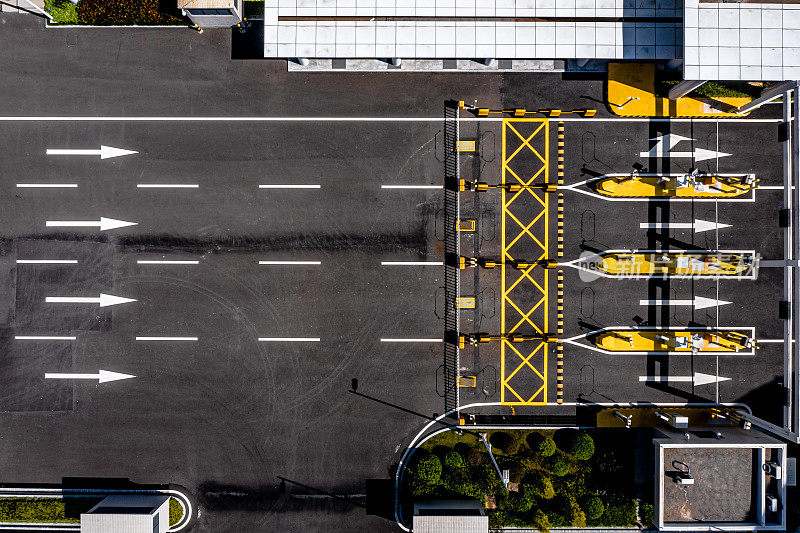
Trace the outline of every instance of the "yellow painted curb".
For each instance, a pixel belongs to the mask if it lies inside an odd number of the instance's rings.
[[[607,100],[608,106],[612,113],[625,117],[736,117],[747,116],[734,112],[735,108],[753,100],[747,97],[692,98],[684,97],[674,100],[655,95],[655,63],[609,63],[608,69]]]

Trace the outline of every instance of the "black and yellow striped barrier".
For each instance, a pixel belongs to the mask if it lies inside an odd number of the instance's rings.
[[[517,183],[506,183],[490,184],[485,182],[475,181],[470,182],[464,179],[459,179],[459,192],[473,191],[478,192],[485,192],[491,189],[502,189],[508,192],[518,192],[524,189],[536,190],[540,190],[547,193],[557,192],[557,183],[543,183],[524,185]]]
[[[558,270],[557,275],[557,335],[563,335],[564,331],[564,310],[563,306],[564,298],[564,274],[563,270]],[[557,404],[563,403],[563,379],[564,375],[563,362],[563,344],[560,340],[557,345]]]
[[[548,109],[528,110],[524,108],[516,108],[495,110],[488,108],[478,107],[477,103],[470,106],[466,105],[465,101],[459,101],[459,109],[465,109],[480,117],[487,117],[491,115],[497,114],[520,118],[530,114],[541,114],[551,118],[555,118],[565,114],[576,114],[587,118],[594,117],[597,111],[596,109],[578,109],[572,110]]]
[[[513,343],[520,343],[528,341],[535,341],[547,343],[559,343],[558,335],[548,333],[529,335],[511,334],[513,335],[495,335],[483,333],[474,333],[472,334],[460,334],[458,338],[458,343],[459,349],[464,349],[467,345],[476,346],[480,344],[498,341],[505,341]]]

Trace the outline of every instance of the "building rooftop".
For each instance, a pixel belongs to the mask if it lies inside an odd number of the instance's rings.
[[[384,58],[449,58],[558,59],[579,58],[634,59],[672,59],[680,57],[683,37],[679,27],[683,4],[678,0],[481,0],[342,0],[267,0],[265,4],[265,57]]]
[[[779,2],[761,3],[732,3],[700,2],[696,0],[685,0],[684,35],[684,78],[695,80],[779,80],[800,79],[800,3]]]
[[[663,502],[664,522],[755,522],[755,499],[756,451],[751,448],[708,448],[687,447],[664,449],[664,468],[661,473],[664,478],[664,498]],[[695,484],[683,486],[673,481],[673,473],[678,469],[673,466],[673,461],[679,461],[689,466]]]

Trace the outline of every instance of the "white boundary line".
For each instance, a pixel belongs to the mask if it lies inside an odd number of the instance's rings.
[[[749,331],[751,334],[751,338],[757,342],[754,327],[723,327],[718,329],[706,327],[672,326],[664,328],[644,326],[645,327],[615,326],[611,326],[582,334],[562,340],[562,342],[570,344],[590,350],[609,355],[642,355],[659,354],[680,355],[689,356],[693,355],[693,351],[612,351],[606,350],[590,345],[577,342],[579,340],[588,340],[589,335],[595,335],[611,330],[634,331],[640,330],[645,331],[703,331],[707,332],[726,331]],[[699,352],[697,356],[714,355],[755,355],[755,347],[749,351],[740,351],[736,352],[726,351],[707,351]]]
[[[17,183],[16,186],[18,188],[78,188],[78,184],[74,183]]]
[[[381,185],[381,189],[413,189],[422,190],[429,189],[434,190],[432,189],[440,190],[445,187],[442,185]]]
[[[444,341],[440,338],[381,338],[379,341],[389,343],[407,343],[405,342],[414,343],[440,343]]]
[[[174,188],[181,189],[198,189],[200,184],[137,184],[137,188],[152,189],[170,189]]]
[[[17,259],[15,264],[76,264],[79,262],[77,260],[55,259]]]
[[[320,342],[321,338],[303,337],[259,337],[258,340],[260,342]]]
[[[192,521],[193,509],[191,501],[185,493],[172,489],[140,490],[132,489],[128,490],[74,489],[36,488],[27,487],[23,488],[3,487],[0,491],[0,497],[39,498],[62,498],[66,496],[79,497],[89,497],[99,495],[130,494],[167,494],[174,497],[182,503],[185,512],[182,521],[166,530],[171,533],[181,531]],[[46,523],[46,530],[55,530],[80,531],[79,524]],[[20,530],[25,528],[18,527],[17,523],[7,522],[0,522],[0,529]],[[43,527],[31,527],[30,530],[41,531]],[[24,523],[29,526],[35,526],[37,523]]]
[[[16,340],[68,340],[72,341],[78,338],[75,336],[26,336],[18,335],[13,338]]]
[[[181,337],[159,336],[139,336],[135,337],[135,341],[198,341],[198,337]]]
[[[426,122],[441,123],[443,117],[346,117],[322,116],[318,117],[274,116],[248,117],[217,117],[177,116],[167,117],[145,116],[136,117],[114,116],[99,117],[77,116],[0,116],[1,122]],[[770,123],[781,123],[784,119],[714,118],[648,118],[626,117],[596,117],[590,118],[560,117],[548,120],[555,122],[640,122],[644,123],[659,122],[690,123],[708,122],[751,123],[757,124]],[[506,117],[460,117],[458,121],[469,122],[502,122]],[[156,28],[153,26],[126,26],[113,28]],[[96,26],[74,26],[79,28],[98,27]],[[186,29],[181,25],[174,28]]]
[[[321,261],[293,261],[289,260],[285,261],[281,260],[261,260],[257,262],[260,265],[270,265],[274,266],[283,265],[321,265]]]
[[[431,261],[382,261],[381,264],[383,266],[442,266],[445,264],[443,262]]]
[[[732,198],[702,198],[680,197],[646,197],[638,198],[634,197],[630,198],[624,197],[609,197],[587,190],[579,188],[592,182],[599,181],[602,177],[589,179],[561,187],[560,190],[570,190],[578,193],[612,202],[716,202],[739,203],[753,203],[756,201],[755,196],[755,191],[762,187],[757,187],[751,190],[749,196]],[[613,174],[609,174],[605,176],[613,176]]]
[[[137,264],[145,264],[149,265],[156,264],[179,265],[195,265],[199,264],[199,260],[137,260]]]
[[[682,274],[678,275],[664,274],[610,274],[596,270],[592,270],[579,265],[580,261],[587,262],[595,257],[601,258],[605,255],[615,253],[638,253],[661,254],[670,253],[692,255],[705,255],[711,253],[717,253],[751,255],[754,259],[754,267],[756,254],[754,250],[717,250],[713,251],[703,250],[656,250],[634,249],[610,249],[593,255],[558,263],[558,266],[575,268],[577,270],[587,272],[599,277],[621,280],[640,279],[711,279],[756,280],[755,268],[752,275],[748,276],[701,274]]]
[[[321,185],[317,184],[259,184],[258,187],[260,189],[321,189]]]

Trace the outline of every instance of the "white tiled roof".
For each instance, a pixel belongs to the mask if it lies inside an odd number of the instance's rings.
[[[529,59],[543,58],[672,59],[681,56],[682,38],[679,22],[622,22],[618,19],[654,17],[673,19],[682,13],[682,0],[527,0],[265,0],[265,57],[348,58],[478,58]],[[581,20],[534,21],[532,17]],[[355,17],[364,20],[333,20],[328,17]]]
[[[686,0],[684,35],[685,79],[736,80],[783,80],[800,79],[800,4],[734,3],[700,3],[696,0]]]

